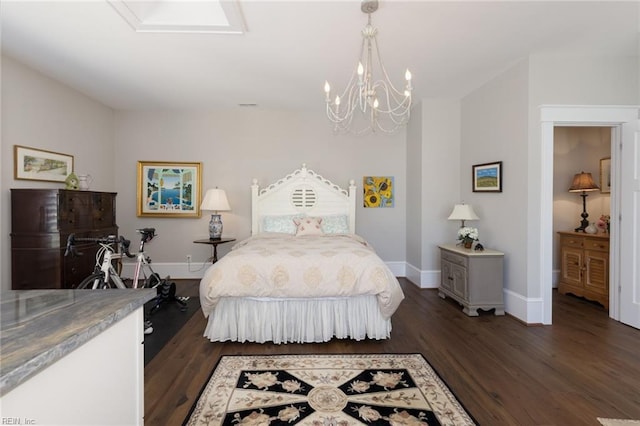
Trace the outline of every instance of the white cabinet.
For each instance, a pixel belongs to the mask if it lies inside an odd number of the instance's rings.
[[[503,284],[503,265],[504,253],[493,250],[476,251],[471,249],[467,249],[454,245],[439,245],[441,253],[441,284],[439,288],[439,295],[442,299],[449,297],[455,300],[463,306],[463,312],[470,316],[478,316],[477,309],[486,310],[495,309],[495,315],[504,315]]]
[[[0,398],[3,419],[19,419],[21,423],[14,424],[55,425],[142,425],[144,421],[144,389],[143,306],[118,322],[21,384]]]

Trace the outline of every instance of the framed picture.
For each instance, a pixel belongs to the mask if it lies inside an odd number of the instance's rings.
[[[472,178],[473,180],[472,184],[473,192],[502,192],[502,163],[500,160],[499,162],[487,163],[475,165],[472,166],[472,170],[473,174]]]
[[[600,160],[600,193],[611,193],[611,158],[607,157]]]
[[[172,217],[200,217],[201,187],[201,163],[175,162],[152,162],[138,161],[137,216]]]
[[[46,181],[57,182],[64,182],[69,174],[73,172],[74,162],[74,157],[71,155],[16,145],[14,147],[14,179]]]
[[[365,208],[394,207],[394,178],[386,176],[365,176],[363,179],[363,204]]]

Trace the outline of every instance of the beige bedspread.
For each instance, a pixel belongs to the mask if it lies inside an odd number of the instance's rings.
[[[368,294],[376,295],[382,315],[387,318],[393,314],[404,297],[397,279],[365,240],[354,234],[327,234],[319,236],[296,236],[285,234],[263,233],[238,242],[230,252],[207,270],[200,284],[200,297],[203,313],[208,317],[221,297],[307,298],[337,297]]]

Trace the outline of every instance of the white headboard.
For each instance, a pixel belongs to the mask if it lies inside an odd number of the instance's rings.
[[[293,215],[302,213],[311,216],[321,216],[342,214],[348,217],[350,233],[355,233],[355,218],[356,188],[354,180],[350,180],[348,190],[342,188],[310,170],[303,163],[302,167],[267,187],[260,189],[257,181],[254,177],[251,187],[252,195],[252,235],[260,233],[262,224],[261,217],[271,215]]]

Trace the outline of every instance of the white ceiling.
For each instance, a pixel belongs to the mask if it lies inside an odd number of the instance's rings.
[[[345,87],[356,63],[361,41],[360,31],[367,22],[358,0],[302,1],[238,0],[237,9],[247,31],[242,34],[136,32],[107,0],[79,1],[21,1],[3,0],[0,7],[2,52],[116,109],[189,109],[234,107],[243,103],[256,103],[263,108],[324,109],[323,83],[327,78],[336,89]],[[569,51],[637,55],[640,14],[638,2],[582,1],[561,2],[471,1],[416,1],[380,0],[380,7],[372,16],[373,25],[378,28],[380,49],[391,78],[401,87],[405,68],[412,70],[415,99],[437,97],[461,97],[531,53]]]

